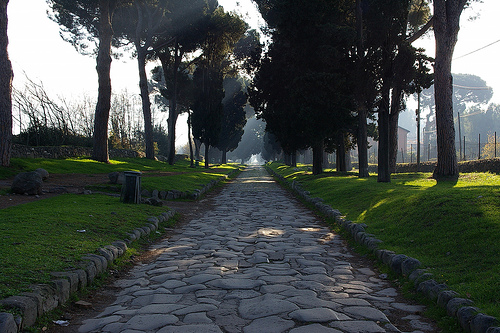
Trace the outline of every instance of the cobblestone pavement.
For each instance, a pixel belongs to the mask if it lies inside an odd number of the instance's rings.
[[[225,187],[216,198],[216,207],[201,218],[188,223],[170,238],[155,247],[161,253],[154,262],[135,267],[128,278],[116,281],[115,286],[122,288],[116,301],[95,318],[84,320],[78,332],[117,332],[130,333],[153,332],[163,333],[202,332],[292,332],[438,332],[433,325],[419,315],[424,307],[405,303],[388,281],[379,278],[370,268],[358,266],[345,246],[345,242],[276,184],[263,168],[255,167],[246,170],[234,181]]]

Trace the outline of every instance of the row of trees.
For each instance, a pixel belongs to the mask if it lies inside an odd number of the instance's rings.
[[[434,176],[457,176],[458,172],[454,142],[455,135],[453,124],[451,59],[458,32],[460,15],[466,4],[465,0],[449,1],[433,0],[434,16],[430,16],[430,4],[424,0],[338,0],[334,1],[314,0],[307,1],[255,0],[263,17],[269,25],[272,42],[267,53],[261,60],[250,95],[251,101],[259,117],[265,119],[268,131],[275,135],[284,151],[293,157],[295,151],[308,147],[313,148],[313,173],[322,173],[323,150],[331,152],[336,151],[339,170],[343,170],[346,149],[356,144],[358,148],[360,177],[368,177],[367,135],[377,136],[379,141],[378,180],[382,182],[390,181],[390,174],[395,168],[397,149],[397,128],[399,112],[405,108],[403,95],[415,93],[431,85],[433,77],[429,74],[432,60],[425,56],[422,50],[412,47],[412,43],[433,26],[437,47],[434,72],[439,160]],[[378,123],[377,132],[372,131],[366,121],[376,114]]]
[[[112,92],[110,74],[112,58],[120,56],[120,52],[132,52],[137,60],[139,72],[139,84],[144,122],[145,151],[147,158],[154,158],[154,132],[151,111],[150,95],[155,84],[164,100],[163,104],[169,110],[168,131],[168,161],[173,165],[175,154],[175,127],[179,112],[190,111],[189,121],[194,137],[206,147],[215,146],[225,152],[234,149],[241,137],[243,108],[247,99],[242,85],[225,94],[223,85],[225,78],[236,78],[239,66],[244,66],[248,57],[253,53],[251,42],[258,48],[255,32],[246,34],[247,26],[238,16],[225,12],[215,0],[47,0],[51,10],[50,17],[61,26],[61,36],[83,54],[96,55],[98,79],[98,94],[93,123],[93,159],[108,163],[108,138]],[[7,132],[12,136],[12,122],[2,121],[2,136],[2,165],[8,165],[10,157],[10,143]],[[159,59],[161,71],[157,69],[152,74],[162,76],[161,80],[156,78],[154,85],[147,77],[146,62]],[[6,51],[7,1],[3,1],[0,22],[2,26],[2,50]],[[2,82],[6,87],[2,102],[11,103],[11,80],[6,73]],[[2,109],[1,116],[12,120],[11,104]],[[4,63],[2,69],[12,71],[9,63]],[[7,54],[0,54],[3,59],[8,59]],[[232,79],[233,86],[239,81]]]

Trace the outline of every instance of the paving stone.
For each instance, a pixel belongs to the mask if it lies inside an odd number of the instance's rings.
[[[190,313],[203,312],[209,311],[212,310],[217,309],[217,306],[210,304],[197,304],[185,307],[184,307],[178,310],[173,311],[172,314],[177,315],[185,315]]]
[[[291,312],[289,315],[291,318],[301,322],[320,323],[332,321],[337,320],[341,320],[340,314],[330,309],[326,308],[313,308],[311,309],[301,309]]]
[[[341,333],[343,332],[332,328],[326,327],[320,324],[316,323],[312,324],[303,326],[290,330],[289,333]]]
[[[359,319],[364,318],[377,321],[384,322],[389,322],[389,320],[384,313],[372,307],[364,306],[355,306],[351,307],[347,307],[343,308],[343,312],[344,312],[349,315],[351,315]]]
[[[230,290],[231,289],[253,289],[261,286],[266,283],[262,281],[258,281],[249,279],[229,278],[222,279],[218,279],[210,281],[207,284],[213,287]]]
[[[410,313],[422,313],[425,309],[425,307],[421,305],[412,305],[401,303],[393,303],[389,304],[394,308],[400,310]]]
[[[183,294],[192,293],[199,290],[203,290],[207,288],[205,285],[201,284],[196,284],[194,285],[189,285],[180,287],[173,289],[173,292],[177,294]]]
[[[387,331],[372,321],[339,321],[337,322],[331,322],[329,325],[334,328],[336,328],[344,332],[355,333],[384,333]]]
[[[252,323],[244,328],[244,333],[278,333],[285,332],[295,326],[295,323],[291,320],[287,320],[277,316],[270,316],[268,317],[260,318],[252,321]]]
[[[347,332],[400,332],[386,317],[395,310],[404,311],[406,324],[413,325],[414,333],[419,331],[432,332],[438,330],[414,314],[421,312],[421,308],[401,302],[397,292],[387,281],[378,277],[370,268],[351,263],[353,256],[345,247],[342,238],[334,234],[307,209],[297,204],[259,168],[249,168],[212,198],[214,206],[198,218],[187,222],[180,228],[172,231],[170,238],[151,247],[161,253],[153,262],[136,266],[130,272],[129,278],[118,280],[115,286],[120,288],[116,301],[95,318],[87,321],[79,328],[84,332],[122,333],[215,332],[233,333],[250,332],[332,333]],[[210,188],[204,185],[201,193]]]
[[[228,294],[224,296],[224,299],[230,300],[231,299],[239,299],[237,300],[253,298],[263,295],[262,294],[254,290],[234,290],[227,293]]]
[[[208,318],[205,312],[200,312],[196,313],[189,313],[184,317],[183,322],[186,324],[207,324],[212,323],[212,319]]]
[[[104,326],[114,322],[118,322],[122,317],[117,315],[111,315],[113,316],[102,317],[104,318],[92,319],[88,319],[82,322],[84,323],[79,327],[78,332],[83,333],[97,331]]]
[[[183,281],[188,283],[189,284],[199,284],[216,279],[221,278],[221,276],[220,275],[208,274],[198,274],[188,278],[184,278]]]
[[[177,317],[173,315],[159,314],[152,314],[150,315],[138,315],[131,318],[124,326],[128,329],[134,329],[144,331],[149,331],[156,330],[166,325],[173,324],[179,321]]]
[[[296,304],[300,307],[303,308],[303,307],[308,308],[316,308],[321,307],[333,309],[338,309],[342,306],[337,303],[317,298],[318,297],[296,296],[295,297],[287,298],[287,300]]]
[[[167,280],[161,284],[161,287],[169,289],[172,289],[188,285],[185,282],[177,280]]]
[[[186,305],[180,304],[152,304],[150,305],[144,306],[138,309],[137,308],[137,313],[142,314],[167,314],[172,312],[186,307]]]
[[[194,325],[172,326],[168,326],[163,328],[156,332],[159,333],[202,333],[200,332],[207,333],[222,333],[221,329],[216,325],[214,324],[194,324]]]
[[[293,303],[285,300],[278,299],[274,296],[270,295],[263,295],[265,296],[258,297],[251,299],[246,299],[242,300],[238,309],[239,313],[243,319],[254,319],[282,313],[287,313],[299,309],[299,307]]]

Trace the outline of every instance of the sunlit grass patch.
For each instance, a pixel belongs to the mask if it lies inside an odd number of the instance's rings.
[[[145,226],[148,216],[157,216],[169,209],[164,207],[156,207],[145,205],[130,205],[119,202],[119,198],[102,195],[81,195],[67,194],[44,200],[0,210],[0,298],[26,290],[30,284],[47,282],[50,278],[50,272],[63,270],[73,267],[82,255],[95,252],[98,248],[117,240],[126,238],[126,233],[138,227]]]
[[[488,173],[474,173],[462,174],[457,181],[436,182],[429,173],[392,174],[390,183],[378,183],[376,177],[361,179],[354,175],[344,175],[336,173],[326,173],[318,176],[307,174],[294,174],[293,179],[302,183],[304,189],[310,192],[312,196],[323,198],[328,205],[341,211],[348,219],[368,225],[367,231],[383,241],[382,247],[400,253],[419,259],[427,267],[431,269],[437,279],[445,283],[465,297],[470,297],[478,307],[489,314],[500,318],[500,241],[500,175]],[[282,175],[291,175],[293,168],[274,163],[270,166]]]

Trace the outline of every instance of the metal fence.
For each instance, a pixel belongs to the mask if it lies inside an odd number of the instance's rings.
[[[466,161],[484,159],[495,158],[500,157],[500,139],[495,131],[495,133],[487,135],[478,134],[475,138],[462,137],[460,141],[456,140],[456,145],[457,157],[459,161]],[[417,143],[408,143],[406,151],[399,149],[397,157],[397,163],[417,163]],[[431,144],[429,143],[420,145],[420,162],[437,161],[437,146],[435,142]],[[376,144],[368,150],[369,159],[369,163],[378,164],[378,148]],[[357,160],[356,155],[353,159]]]

